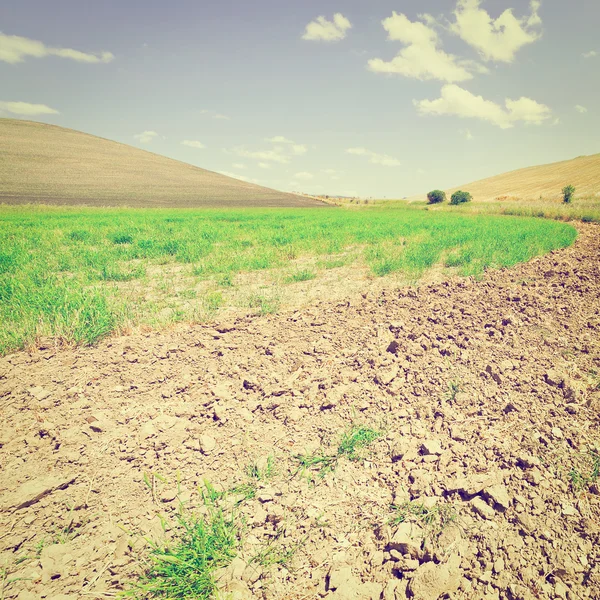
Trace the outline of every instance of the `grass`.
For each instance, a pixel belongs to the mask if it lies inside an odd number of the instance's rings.
[[[322,479],[329,473],[334,471],[340,459],[344,457],[351,461],[357,462],[365,459],[365,451],[368,446],[381,436],[381,433],[367,427],[361,426],[353,426],[347,430],[343,434],[335,454],[327,454],[322,450],[318,450],[312,454],[302,455],[295,455],[299,466],[297,471],[304,474],[316,471],[317,478]]]
[[[572,468],[568,475],[572,488],[575,493],[579,493],[587,490],[600,479],[600,454],[592,450],[589,454],[582,457],[583,466],[579,468]]]
[[[264,462],[259,461],[251,464],[246,467],[246,481],[234,487],[226,493],[227,495],[240,496],[242,501],[252,499],[256,497],[256,492],[260,484],[271,480],[276,474],[275,459],[273,455],[269,455]]]
[[[281,283],[317,280],[331,270],[359,265],[374,277],[393,274],[414,282],[443,260],[458,274],[480,277],[486,268],[510,266],[572,243],[577,232],[567,224],[534,219],[428,211],[396,205],[387,208],[349,209],[232,209],[228,210],[146,209],[98,209],[0,206],[0,350],[0,355],[35,344],[41,337],[71,344],[93,344],[105,336],[141,326],[159,327],[177,322],[204,320],[229,307],[249,308],[263,315],[279,311],[283,304]],[[258,289],[248,283],[249,276],[265,280]],[[272,275],[280,270],[284,277]]]
[[[398,524],[406,522],[413,522],[418,524],[430,535],[435,535],[439,533],[449,524],[456,520],[457,516],[456,510],[452,505],[443,503],[438,503],[431,507],[428,507],[420,503],[415,503],[407,502],[401,505],[393,507],[394,515],[390,521],[394,524]]]
[[[217,590],[215,575],[216,570],[227,566],[236,555],[240,540],[240,531],[234,515],[226,512],[218,506],[215,495],[208,491],[203,494],[206,511],[202,517],[189,514],[181,507],[176,519],[176,535],[167,545],[161,545],[150,542],[152,547],[149,566],[145,574],[134,588],[128,591],[126,595],[142,598],[157,598],[178,599],[191,598],[203,600],[213,598]]]
[[[573,221],[581,221],[587,223],[600,223],[600,203],[598,198],[578,198],[568,205],[558,200],[541,200],[515,201],[508,200],[489,202],[475,202],[452,207],[445,205],[437,206],[434,210],[450,211],[465,214],[496,215],[503,215],[541,218],[566,222]]]
[[[251,562],[257,564],[266,569],[275,565],[280,565],[285,567],[291,571],[291,563],[298,550],[306,543],[307,537],[297,542],[284,542],[284,529],[279,528],[271,539],[261,547],[259,551],[251,560]]]

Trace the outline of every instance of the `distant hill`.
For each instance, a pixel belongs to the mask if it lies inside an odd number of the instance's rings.
[[[327,205],[313,199],[277,191],[242,181],[126,145],[73,130],[42,123],[11,119],[0,119],[0,203],[20,204],[33,203],[102,206],[163,207],[314,207]]]
[[[562,197],[561,189],[570,183],[576,187],[576,197],[590,197],[595,196],[600,199],[600,153],[589,156],[583,156],[573,159],[549,164],[525,168],[469,183],[447,190],[448,199],[454,191],[460,189],[471,192],[475,201],[492,201],[498,199],[527,200],[539,200],[540,196],[546,200],[555,200]]]

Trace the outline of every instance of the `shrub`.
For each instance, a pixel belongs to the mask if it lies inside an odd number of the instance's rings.
[[[440,190],[433,190],[427,194],[428,204],[435,204],[444,202],[446,199],[446,195],[444,191]]]
[[[571,203],[573,196],[575,192],[575,187],[572,185],[566,185],[562,190],[563,198],[563,202],[569,204],[567,203]]]
[[[459,190],[452,195],[450,205],[456,205],[468,202],[472,200],[472,197],[470,193]]]

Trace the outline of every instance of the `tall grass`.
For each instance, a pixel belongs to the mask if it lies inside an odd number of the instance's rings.
[[[415,281],[440,261],[466,275],[480,276],[486,268],[508,266],[574,242],[576,230],[563,223],[532,219],[427,211],[397,207],[364,210],[260,209],[229,210],[79,209],[27,207],[0,207],[0,354],[23,347],[41,336],[51,336],[75,343],[90,344],[129,323],[134,325],[149,322],[164,308],[157,300],[143,297],[160,265],[180,269],[164,286],[182,299],[196,298],[195,290],[177,290],[178,283],[184,276],[196,282],[211,281],[213,286],[197,303],[212,315],[223,302],[219,290],[231,287],[235,274],[289,267],[288,285],[319,275],[293,262],[310,256],[324,269],[364,260],[375,277],[400,272]],[[258,306],[261,312],[271,312],[277,303],[254,300],[249,303]],[[172,321],[187,318],[180,304],[170,312]],[[126,285],[142,290],[135,299],[122,293]],[[276,299],[277,292],[264,295]]]

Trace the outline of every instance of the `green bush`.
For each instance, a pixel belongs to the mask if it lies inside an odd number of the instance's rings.
[[[472,197],[470,193],[459,190],[452,195],[450,205],[457,205],[471,201]]]
[[[575,187],[572,185],[566,185],[562,190],[563,198],[563,202],[568,204],[572,201],[575,191]]]
[[[446,199],[446,195],[444,191],[440,190],[433,190],[427,194],[428,204],[435,204],[444,202]]]

